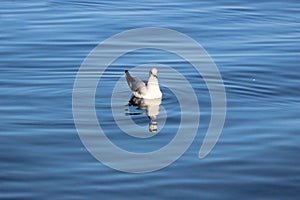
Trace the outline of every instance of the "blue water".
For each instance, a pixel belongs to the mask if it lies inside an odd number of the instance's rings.
[[[0,199],[121,199],[126,198],[145,199],[162,198],[173,199],[297,199],[300,194],[299,142],[300,78],[299,68],[300,58],[300,4],[296,1],[197,1],[184,2],[175,0],[169,3],[160,1],[81,1],[69,0],[63,1],[53,0],[37,1],[1,0],[0,16],[0,105]],[[77,71],[85,58],[98,43],[115,34],[129,29],[142,27],[157,27],[170,28],[188,35],[204,47],[217,65],[224,81],[227,98],[227,114],[224,128],[217,144],[209,155],[203,159],[198,159],[198,152],[210,120],[209,95],[203,81],[188,70],[186,64],[169,55],[158,56],[145,53],[116,63],[110,75],[113,80],[117,80],[123,75],[124,65],[144,64],[143,55],[151,62],[173,63],[182,73],[187,75],[192,84],[201,83],[196,89],[201,106],[201,123],[194,142],[181,158],[166,168],[150,173],[135,174],[119,172],[100,163],[89,153],[81,142],[74,124],[72,112],[72,90]],[[118,136],[119,132],[114,123],[100,110],[107,106],[98,102],[98,118],[104,121],[115,143],[131,150],[144,151],[141,147],[147,140],[139,143],[135,149],[129,136]],[[170,129],[175,127],[178,123],[177,109],[172,110],[170,105],[177,103],[167,89],[163,87],[163,92],[167,93],[163,102],[166,108],[170,108],[170,118],[165,122]],[[154,146],[148,145],[146,149],[153,150],[174,137],[165,131],[154,136]],[[145,115],[135,119],[137,123],[143,124],[147,123]],[[124,99],[124,105],[130,100]]]

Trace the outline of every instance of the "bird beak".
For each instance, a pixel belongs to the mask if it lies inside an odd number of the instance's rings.
[[[151,72],[151,73],[154,77],[158,78],[158,76],[154,74]]]

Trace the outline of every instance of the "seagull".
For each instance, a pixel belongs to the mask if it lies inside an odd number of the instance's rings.
[[[162,93],[159,86],[158,81],[158,71],[156,68],[152,68],[149,72],[149,78],[147,83],[143,82],[142,80],[137,77],[132,77],[128,71],[129,70],[125,70],[125,74],[127,82],[129,86],[132,91],[133,95],[138,98],[149,99],[161,99],[162,97]]]

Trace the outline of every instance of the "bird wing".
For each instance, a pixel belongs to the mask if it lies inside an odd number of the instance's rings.
[[[133,93],[136,97],[140,97],[141,98],[144,94],[147,88],[146,89],[146,84],[142,80],[137,77],[132,77],[128,71],[126,71],[126,79],[129,86]]]

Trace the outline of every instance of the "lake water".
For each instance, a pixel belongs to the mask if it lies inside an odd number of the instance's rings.
[[[150,199],[298,199],[300,194],[299,142],[300,78],[299,68],[300,58],[300,3],[296,1],[206,1],[173,1],[168,3],[160,1],[81,1],[69,0],[63,1],[53,0],[37,1],[3,0],[0,9],[0,56],[0,199],[121,199],[125,198]],[[174,137],[180,121],[180,108],[174,94],[166,87],[161,87],[164,94],[161,106],[158,124],[159,132],[146,139],[135,138],[124,134],[116,125],[111,114],[110,103],[111,90],[116,82],[123,80],[124,66],[128,66],[129,70],[144,64],[158,63],[173,67],[186,77],[195,89],[201,110],[199,128],[194,141],[184,154],[172,164],[160,170],[148,173],[124,173],[106,166],[94,158],[82,143],[75,127],[72,110],[72,99],[73,85],[80,66],[89,53],[102,41],[113,35],[131,29],[144,27],[158,27],[172,29],[188,35],[204,47],[216,64],[224,82],[227,98],[227,111],[225,123],[222,133],[216,145],[204,159],[199,159],[198,154],[210,121],[211,113],[210,95],[202,78],[198,76],[188,63],[171,54],[148,50],[125,55],[113,63],[98,86],[95,102],[98,120],[102,123],[108,137],[118,146],[132,152],[144,152],[153,151],[164,146]],[[148,133],[149,118],[145,115],[126,115],[126,113],[145,112],[126,106],[130,98],[129,90],[126,85],[118,94],[128,94],[126,99],[116,96],[116,101],[122,112],[118,115],[124,120],[131,120]],[[144,67],[145,71],[141,70],[135,73],[147,78],[148,68]],[[184,96],[186,91],[178,82],[179,93]],[[192,117],[185,126],[190,128],[194,119]],[[171,80],[162,70],[160,75]]]

